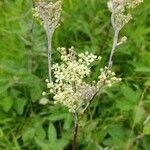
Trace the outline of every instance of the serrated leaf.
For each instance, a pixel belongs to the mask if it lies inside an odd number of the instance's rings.
[[[6,97],[0,100],[0,104],[2,108],[5,112],[8,112],[11,108],[13,105],[13,99],[10,97]]]
[[[41,84],[39,84],[35,86],[30,89],[31,94],[30,92],[31,96],[31,98],[32,102],[36,102],[38,100],[40,100],[38,99],[42,96],[41,92],[42,94],[42,89],[40,85]]]
[[[34,102],[38,100],[39,100],[39,99],[42,95],[42,83],[38,77],[32,74],[25,74],[21,76],[20,79],[20,83],[24,85],[26,85],[30,87],[30,93],[32,102]]]
[[[22,116],[24,109],[24,108],[26,104],[26,100],[24,99],[15,99],[14,102],[14,108],[20,116],[21,114]]]

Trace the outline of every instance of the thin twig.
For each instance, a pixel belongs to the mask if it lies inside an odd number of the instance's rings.
[[[76,143],[77,139],[78,127],[78,117],[76,111],[74,114],[74,124],[73,137],[72,146],[72,150],[76,150]]]

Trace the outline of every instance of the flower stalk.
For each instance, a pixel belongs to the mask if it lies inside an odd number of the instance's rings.
[[[47,43],[47,48],[48,62],[48,69],[49,81],[52,82],[52,73],[51,69],[52,55],[51,57],[52,53],[52,35],[49,28],[48,23],[47,21],[46,23],[46,27],[47,41],[48,45]]]
[[[113,42],[113,44],[110,55],[108,65],[108,69],[111,69],[112,67],[113,62],[113,58],[115,51],[117,47],[119,35],[119,30],[115,30]]]
[[[54,32],[59,25],[60,18],[61,14],[61,3],[63,3],[59,0],[54,3],[50,2],[48,3],[43,0],[38,0],[35,5],[36,5],[34,9],[33,7],[33,12],[34,16],[38,19],[43,26],[45,30],[47,36],[47,40],[48,46],[47,45],[48,62],[48,69],[49,81],[52,82],[52,71],[51,67],[52,57],[51,58],[52,52],[52,37]]]
[[[78,118],[77,113],[75,113],[73,114],[74,120],[74,124],[73,137],[72,146],[72,150],[76,150],[77,141],[78,127],[79,126],[78,123]]]

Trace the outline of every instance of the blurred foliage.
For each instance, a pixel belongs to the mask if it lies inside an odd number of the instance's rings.
[[[32,16],[32,0],[1,0],[0,3],[0,149],[9,150],[71,150],[71,145],[73,122],[71,114],[60,106],[54,106],[51,99],[50,104],[46,106],[41,106],[38,101],[42,98],[41,94],[46,86],[44,81],[47,77],[47,66],[46,37],[43,28],[36,22]],[[77,145],[78,150],[106,150],[150,150],[150,58],[150,38],[150,5],[149,0],[144,0],[146,1],[133,12],[134,19],[125,27],[121,34],[128,36],[128,42],[120,47],[115,54],[113,70],[117,71],[117,75],[123,78],[123,82],[119,85],[107,90],[99,97],[95,98],[86,114],[80,117],[80,124]],[[110,22],[110,14],[107,9],[106,0],[63,0],[63,14],[61,26],[56,30],[53,40],[53,62],[59,61],[58,54],[55,49],[59,46],[71,47],[71,45],[75,46],[78,52],[87,50],[103,57],[102,62],[97,67],[93,68],[93,80],[98,74],[99,68],[106,65],[112,44],[113,31]]]

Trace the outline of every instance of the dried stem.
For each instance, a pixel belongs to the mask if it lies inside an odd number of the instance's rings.
[[[76,143],[77,139],[78,127],[78,117],[76,111],[74,114],[74,124],[73,137],[72,146],[72,150],[76,150]]]

